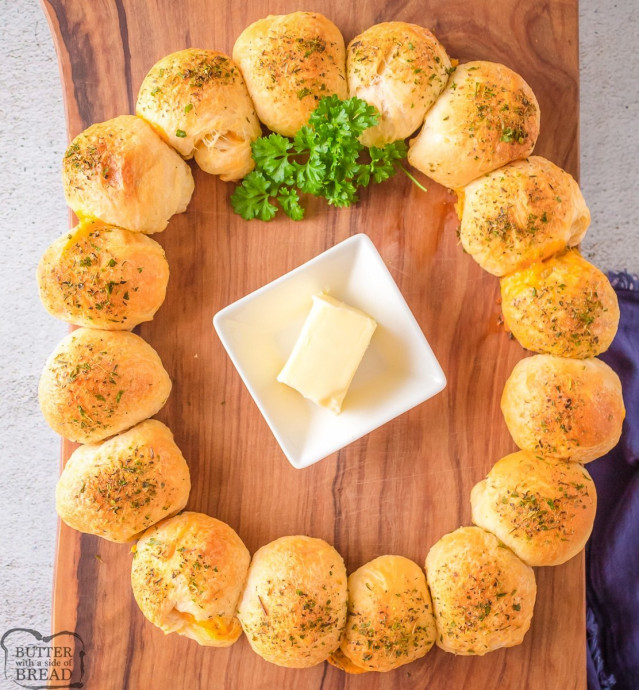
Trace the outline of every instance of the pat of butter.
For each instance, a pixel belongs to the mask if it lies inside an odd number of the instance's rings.
[[[313,305],[291,354],[277,378],[281,382],[295,389],[305,397],[336,414],[340,413],[343,400],[377,326],[376,322],[364,313],[324,294],[313,295]]]

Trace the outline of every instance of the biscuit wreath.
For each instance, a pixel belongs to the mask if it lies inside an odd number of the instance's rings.
[[[167,482],[155,481],[157,440],[144,422],[130,429],[126,418],[135,419],[136,396],[118,387],[121,376],[137,369],[101,330],[70,338],[46,366],[40,388],[40,402],[53,427],[90,429],[92,445],[75,452],[62,473],[57,499],[60,516],[73,514],[73,527],[114,539],[146,526],[135,550],[132,585],[145,616],[167,632],[177,632],[210,646],[226,646],[238,639],[240,623],[257,653],[285,666],[308,666],[327,659],[350,673],[391,669],[425,655],[434,644],[457,654],[479,654],[520,643],[531,621],[536,589],[532,565],[560,564],[582,547],[592,528],[597,495],[586,468],[555,458],[555,448],[589,448],[578,460],[603,452],[617,441],[624,412],[618,378],[584,359],[608,347],[620,318],[614,293],[605,278],[567,246],[579,242],[590,217],[574,179],[538,157],[529,160],[559,176],[568,191],[559,194],[551,181],[542,191],[521,161],[532,153],[539,130],[539,107],[526,81],[503,65],[475,61],[455,68],[431,32],[399,21],[376,25],[351,41],[346,52],[338,28],[319,14],[300,12],[255,22],[238,38],[232,60],[216,51],[184,50],[162,59],[142,83],[136,117],[125,116],[91,126],[71,143],[64,160],[65,193],[81,225],[56,252],[48,251],[39,278],[44,304],[59,317],[88,325],[98,312],[114,314],[114,327],[151,317],[159,305],[157,296],[143,316],[128,317],[129,290],[149,288],[121,270],[135,243],[126,241],[128,231],[163,231],[171,214],[184,211],[194,187],[190,169],[168,144],[224,179],[245,179],[234,195],[234,206],[245,218],[273,216],[273,197],[293,219],[303,216],[297,191],[318,193],[337,206],[355,201],[355,185],[388,177],[406,149],[403,140],[417,128],[392,138],[405,125],[403,109],[423,106],[422,130],[409,147],[409,162],[420,171],[456,191],[463,236],[481,261],[497,258],[507,323],[529,350],[572,357],[564,361],[581,372],[566,383],[547,383],[515,440],[527,438],[522,452],[501,460],[472,492],[473,520],[483,527],[462,527],[439,540],[426,557],[427,589],[416,566],[384,555],[347,577],[341,556],[324,541],[286,536],[259,549],[249,566],[247,550],[231,527],[198,513],[185,513],[148,525],[184,505],[188,476],[182,476],[182,494],[167,496]],[[609,420],[586,440],[582,435],[599,413],[589,393],[607,385]],[[518,176],[521,194],[504,194],[501,181],[474,206],[482,180]],[[384,148],[369,148],[370,163],[360,163],[361,137],[374,128]],[[256,126],[256,112],[276,133],[261,140]],[[345,102],[343,96],[340,78],[359,96]],[[508,383],[503,412],[513,414],[508,401],[517,399]],[[116,417],[123,433],[111,439],[110,417]],[[152,295],[163,295],[167,276],[160,276]],[[390,95],[401,93],[403,108],[392,108]],[[100,223],[127,227],[118,234],[104,229]],[[95,289],[82,277],[93,270]],[[159,180],[173,179],[169,195]],[[118,235],[118,247],[108,247],[108,237]],[[508,547],[489,531],[508,536]],[[153,399],[149,410],[165,401]]]

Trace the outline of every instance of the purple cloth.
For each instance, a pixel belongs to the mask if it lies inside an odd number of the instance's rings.
[[[588,663],[588,690],[639,690],[639,279],[624,273],[616,273],[608,275],[618,295],[621,313],[619,330],[609,350],[600,356],[619,374],[622,382],[626,416],[620,443],[607,455],[587,465],[597,487],[598,505],[593,531],[586,548]]]

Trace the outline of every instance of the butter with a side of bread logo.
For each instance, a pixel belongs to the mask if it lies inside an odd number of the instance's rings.
[[[35,630],[24,628],[13,628],[4,633],[0,641],[0,645],[4,651],[4,678],[17,686],[31,690],[58,690],[70,688],[83,688],[84,664],[85,651],[82,638],[75,632],[64,631],[45,636]]]

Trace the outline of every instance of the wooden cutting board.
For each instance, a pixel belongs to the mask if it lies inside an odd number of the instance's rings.
[[[313,202],[305,221],[246,222],[230,212],[229,197],[234,187],[194,169],[197,188],[187,213],[175,217],[158,239],[165,248],[172,272],[166,301],[153,322],[138,330],[158,351],[175,384],[170,399],[158,417],[170,426],[191,468],[193,487],[188,508],[213,515],[234,527],[252,552],[277,536],[303,533],[326,539],[344,556],[349,572],[377,555],[395,552],[422,563],[430,546],[445,533],[470,522],[469,492],[499,458],[514,449],[499,409],[500,391],[513,366],[525,353],[499,326],[498,280],[485,273],[458,247],[453,195],[428,180],[426,195],[402,176],[364,191],[356,208],[337,210]],[[213,313],[358,231],[367,233],[378,248],[430,342],[449,379],[444,392],[318,464],[302,471],[290,467],[219,342],[211,324]],[[408,0],[404,2],[324,0],[252,0],[246,4],[229,0],[43,0],[56,43],[66,99],[69,139],[94,122],[132,111],[141,80],[155,61],[169,52],[192,46],[214,48],[230,53],[236,36],[251,22],[266,15],[303,9],[323,12],[340,27],[347,41],[373,23],[395,19],[430,26],[454,58],[501,61],[523,75],[538,96],[543,117],[537,151],[576,175],[578,171],[578,0]],[[536,570],[539,590],[532,628],[521,646],[476,658],[458,658],[435,649],[421,660],[390,673],[350,677],[324,663],[309,670],[289,670],[269,665],[252,652],[245,638],[229,649],[215,650],[174,635],[166,636],[144,620],[129,589],[130,549],[59,526],[53,608],[53,630],[74,630],[84,639],[85,687],[91,690],[121,690],[359,688],[511,689],[566,690],[585,687],[584,563],[581,556],[560,567]],[[74,447],[63,443],[63,463]]]

